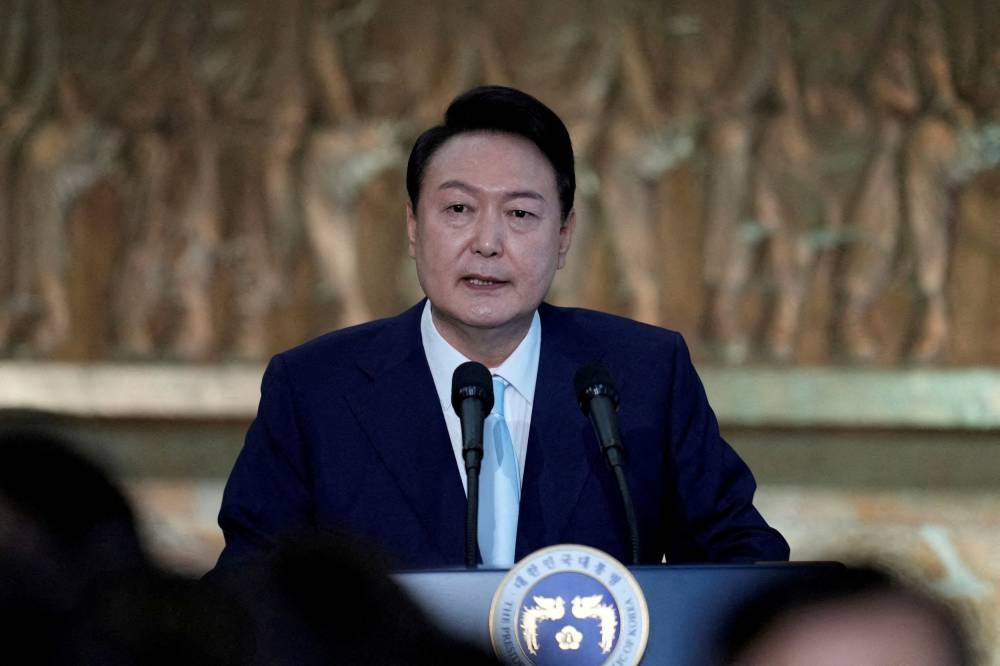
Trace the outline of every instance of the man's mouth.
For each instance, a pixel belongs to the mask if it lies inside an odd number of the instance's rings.
[[[505,281],[494,278],[479,276],[468,276],[463,278],[466,283],[472,286],[481,287],[486,287],[499,285],[505,283]]]

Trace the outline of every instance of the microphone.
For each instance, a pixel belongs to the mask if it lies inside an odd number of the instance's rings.
[[[583,414],[589,418],[606,461],[613,471],[623,503],[632,551],[632,564],[639,564],[640,550],[638,526],[624,470],[625,457],[617,420],[617,412],[619,404],[619,395],[610,374],[602,364],[595,362],[580,367],[573,378],[577,400]]]
[[[461,420],[462,453],[467,475],[466,559],[467,568],[476,568],[478,554],[478,513],[479,475],[483,453],[484,420],[494,406],[492,376],[488,369],[478,362],[470,361],[461,364],[454,370],[452,382],[452,405]]]
[[[479,362],[469,361],[458,366],[453,373],[452,386],[452,405],[461,420],[462,451],[467,469],[473,467],[479,469],[483,453],[483,435],[484,421],[494,405],[494,398],[491,372]]]
[[[580,367],[574,378],[577,400],[582,411],[591,421],[599,444],[608,464],[614,468],[624,466],[624,454],[617,422],[617,413],[619,402],[619,395],[610,374],[604,366],[598,363],[591,363]]]

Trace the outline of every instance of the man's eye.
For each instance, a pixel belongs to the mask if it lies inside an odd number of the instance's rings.
[[[459,203],[448,206],[448,210],[452,212],[458,213],[462,213],[466,211],[468,207],[464,204]]]
[[[519,209],[515,209],[511,211],[512,215],[517,218],[526,218],[532,216],[532,213],[524,210]]]

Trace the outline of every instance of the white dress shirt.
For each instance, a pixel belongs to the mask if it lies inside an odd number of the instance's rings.
[[[498,367],[489,369],[491,373],[502,377],[509,383],[504,395],[505,403],[505,416],[516,454],[519,472],[522,479],[540,354],[541,327],[539,315],[536,311],[525,337],[511,355]],[[470,360],[457,350],[440,335],[433,321],[429,299],[425,304],[421,320],[421,335],[423,348],[429,365],[445,419],[463,486],[466,487],[466,471],[462,454],[461,425],[460,420],[451,403],[452,376],[458,365]]]

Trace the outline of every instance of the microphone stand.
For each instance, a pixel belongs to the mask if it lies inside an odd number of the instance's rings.
[[[638,524],[624,469],[625,462],[623,449],[617,423],[618,394],[606,369],[598,364],[590,364],[579,369],[574,379],[578,400],[583,411],[588,417],[594,429],[596,438],[607,463],[612,470],[622,499],[631,548],[632,563],[636,565],[640,563],[640,546]]]
[[[604,449],[606,458],[614,473],[623,503],[628,528],[631,547],[632,563],[637,566],[640,562],[640,547],[639,536],[635,512],[624,470],[624,463],[621,450],[616,447],[609,447]]]
[[[478,514],[480,467],[483,451],[481,447],[467,446],[463,448],[467,480],[467,503],[465,555],[467,568],[473,569],[477,567],[478,557]]]
[[[453,373],[452,388],[452,405],[460,419],[461,427],[462,454],[466,471],[467,506],[465,555],[467,568],[476,568],[478,560],[478,517],[480,468],[483,455],[483,429],[486,416],[493,407],[494,401],[491,376],[488,369],[480,363],[469,361],[458,366]]]

